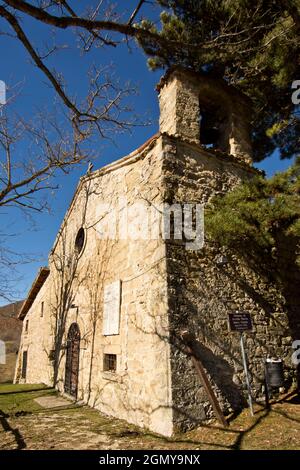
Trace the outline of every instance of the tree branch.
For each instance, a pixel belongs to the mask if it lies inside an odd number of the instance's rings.
[[[145,1],[146,0],[140,0],[137,6],[130,17],[130,18],[127,24],[130,25],[131,25],[138,13]]]
[[[81,114],[77,107],[72,103],[64,92],[56,79],[49,69],[46,66],[36,52],[28,39],[16,18],[2,6],[0,6],[0,15],[4,17],[15,31],[19,39],[23,44],[36,64],[47,77],[52,84],[54,88],[65,104],[77,117]]]
[[[85,29],[91,32],[94,30],[104,30],[119,33],[123,35],[139,39],[148,39],[161,45],[161,47],[174,46],[182,46],[182,42],[178,41],[167,40],[162,36],[154,32],[127,24],[110,21],[92,20],[76,16],[62,16],[60,17],[49,13],[24,1],[16,0],[6,0],[5,3],[14,8],[44,23],[58,28],[65,29],[71,27],[77,27]],[[199,49],[202,45],[198,44],[194,46]]]

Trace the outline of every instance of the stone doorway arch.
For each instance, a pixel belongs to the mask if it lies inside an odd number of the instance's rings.
[[[68,332],[67,343],[66,362],[65,373],[65,378],[64,391],[73,397],[77,398],[78,386],[79,366],[80,354],[80,331],[79,327],[77,323],[72,323],[70,327]]]

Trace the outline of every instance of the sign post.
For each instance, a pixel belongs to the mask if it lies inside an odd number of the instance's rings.
[[[241,331],[240,338],[241,349],[242,355],[243,363],[245,374],[246,382],[248,393],[248,399],[251,415],[254,416],[253,405],[251,391],[250,385],[249,376],[247,365],[246,355],[245,350],[243,337],[243,333]]]
[[[254,416],[253,405],[250,383],[249,374],[247,365],[247,361],[244,342],[243,333],[245,331],[252,331],[252,324],[251,315],[247,312],[237,312],[229,314],[229,325],[231,331],[238,331],[240,334],[240,342],[242,358],[245,375],[246,383],[248,394],[248,400],[250,411],[252,416]]]

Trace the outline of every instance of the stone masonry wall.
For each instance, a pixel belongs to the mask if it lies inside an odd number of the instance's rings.
[[[292,341],[290,325],[283,296],[268,280],[258,276],[255,272],[245,265],[232,253],[226,253],[230,261],[228,265],[221,267],[216,264],[217,249],[207,241],[200,251],[187,251],[181,242],[167,242],[167,258],[169,297],[169,315],[171,342],[172,396],[175,426],[184,429],[194,426],[202,420],[213,416],[209,402],[191,361],[182,351],[181,330],[187,330],[197,337],[197,353],[205,368],[220,403],[225,413],[239,409],[245,402],[244,378],[239,341],[239,333],[228,332],[228,313],[238,310],[251,312],[254,327],[253,332],[245,334],[245,343],[248,356],[251,376],[251,387],[255,398],[262,397],[263,365],[267,355],[281,357],[285,362],[287,386],[291,383],[292,376],[294,371],[291,365]],[[199,147],[165,136],[165,151],[163,168],[165,177],[165,198],[169,203],[192,202],[207,203],[213,195],[226,192],[242,180],[251,177],[253,170],[249,167],[243,166],[228,157],[227,161],[202,151]]]
[[[162,434],[171,435],[173,431],[168,330],[165,245],[161,239],[132,239],[125,234],[123,239],[102,239],[99,235],[99,222],[103,228],[115,207],[119,214],[125,214],[125,203],[130,207],[138,201],[155,205],[161,203],[162,165],[162,138],[155,138],[145,150],[98,171],[82,180],[64,221],[49,259],[50,274],[24,321],[29,320],[28,334],[23,333],[23,349],[29,346],[27,382],[48,382],[51,370],[58,389],[64,393],[67,333],[72,322],[78,323],[81,335],[78,392],[77,399],[97,408],[106,414],[120,418]],[[120,334],[103,336],[103,293],[106,285],[121,280]],[[83,250],[79,257],[74,256],[74,242],[80,226],[85,229],[85,241]],[[104,354],[117,354],[117,369],[115,373],[104,371],[103,364]],[[39,318],[40,303],[44,300],[47,304],[47,318]],[[57,363],[51,361],[47,355],[51,349],[57,351]],[[45,344],[45,337],[52,338],[52,344]],[[128,228],[132,228],[130,214]]]
[[[222,116],[222,134],[220,138],[221,151],[226,154],[230,154],[243,161],[250,163],[252,156],[252,149],[250,137],[250,128],[251,106],[246,97],[233,88],[228,86],[222,81],[202,76],[189,71],[177,68],[165,76],[158,85],[160,110],[160,131],[169,135],[174,136],[200,145],[201,108],[211,105],[219,109]]]
[[[50,361],[49,354],[53,346],[53,337],[52,318],[50,314],[51,284],[48,278],[38,294],[32,306],[23,321],[21,340],[14,378],[15,382],[20,383],[43,383],[50,386],[53,386],[53,369]],[[27,351],[27,363],[26,380],[21,377],[22,370],[23,351]],[[43,315],[41,315],[41,303],[44,302],[44,306]]]

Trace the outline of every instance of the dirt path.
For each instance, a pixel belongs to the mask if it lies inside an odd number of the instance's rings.
[[[130,425],[126,422],[104,416],[97,411],[85,406],[80,407],[58,397],[53,390],[34,386],[0,386],[0,449],[95,449],[99,450],[120,449],[188,449],[192,450],[213,449],[300,449],[300,405],[295,396],[287,397],[285,402],[274,404],[271,411],[267,411],[257,405],[255,415],[252,419],[246,409],[231,422],[229,428],[223,429],[216,424],[202,426],[198,429],[185,434],[179,434],[170,440]]]

